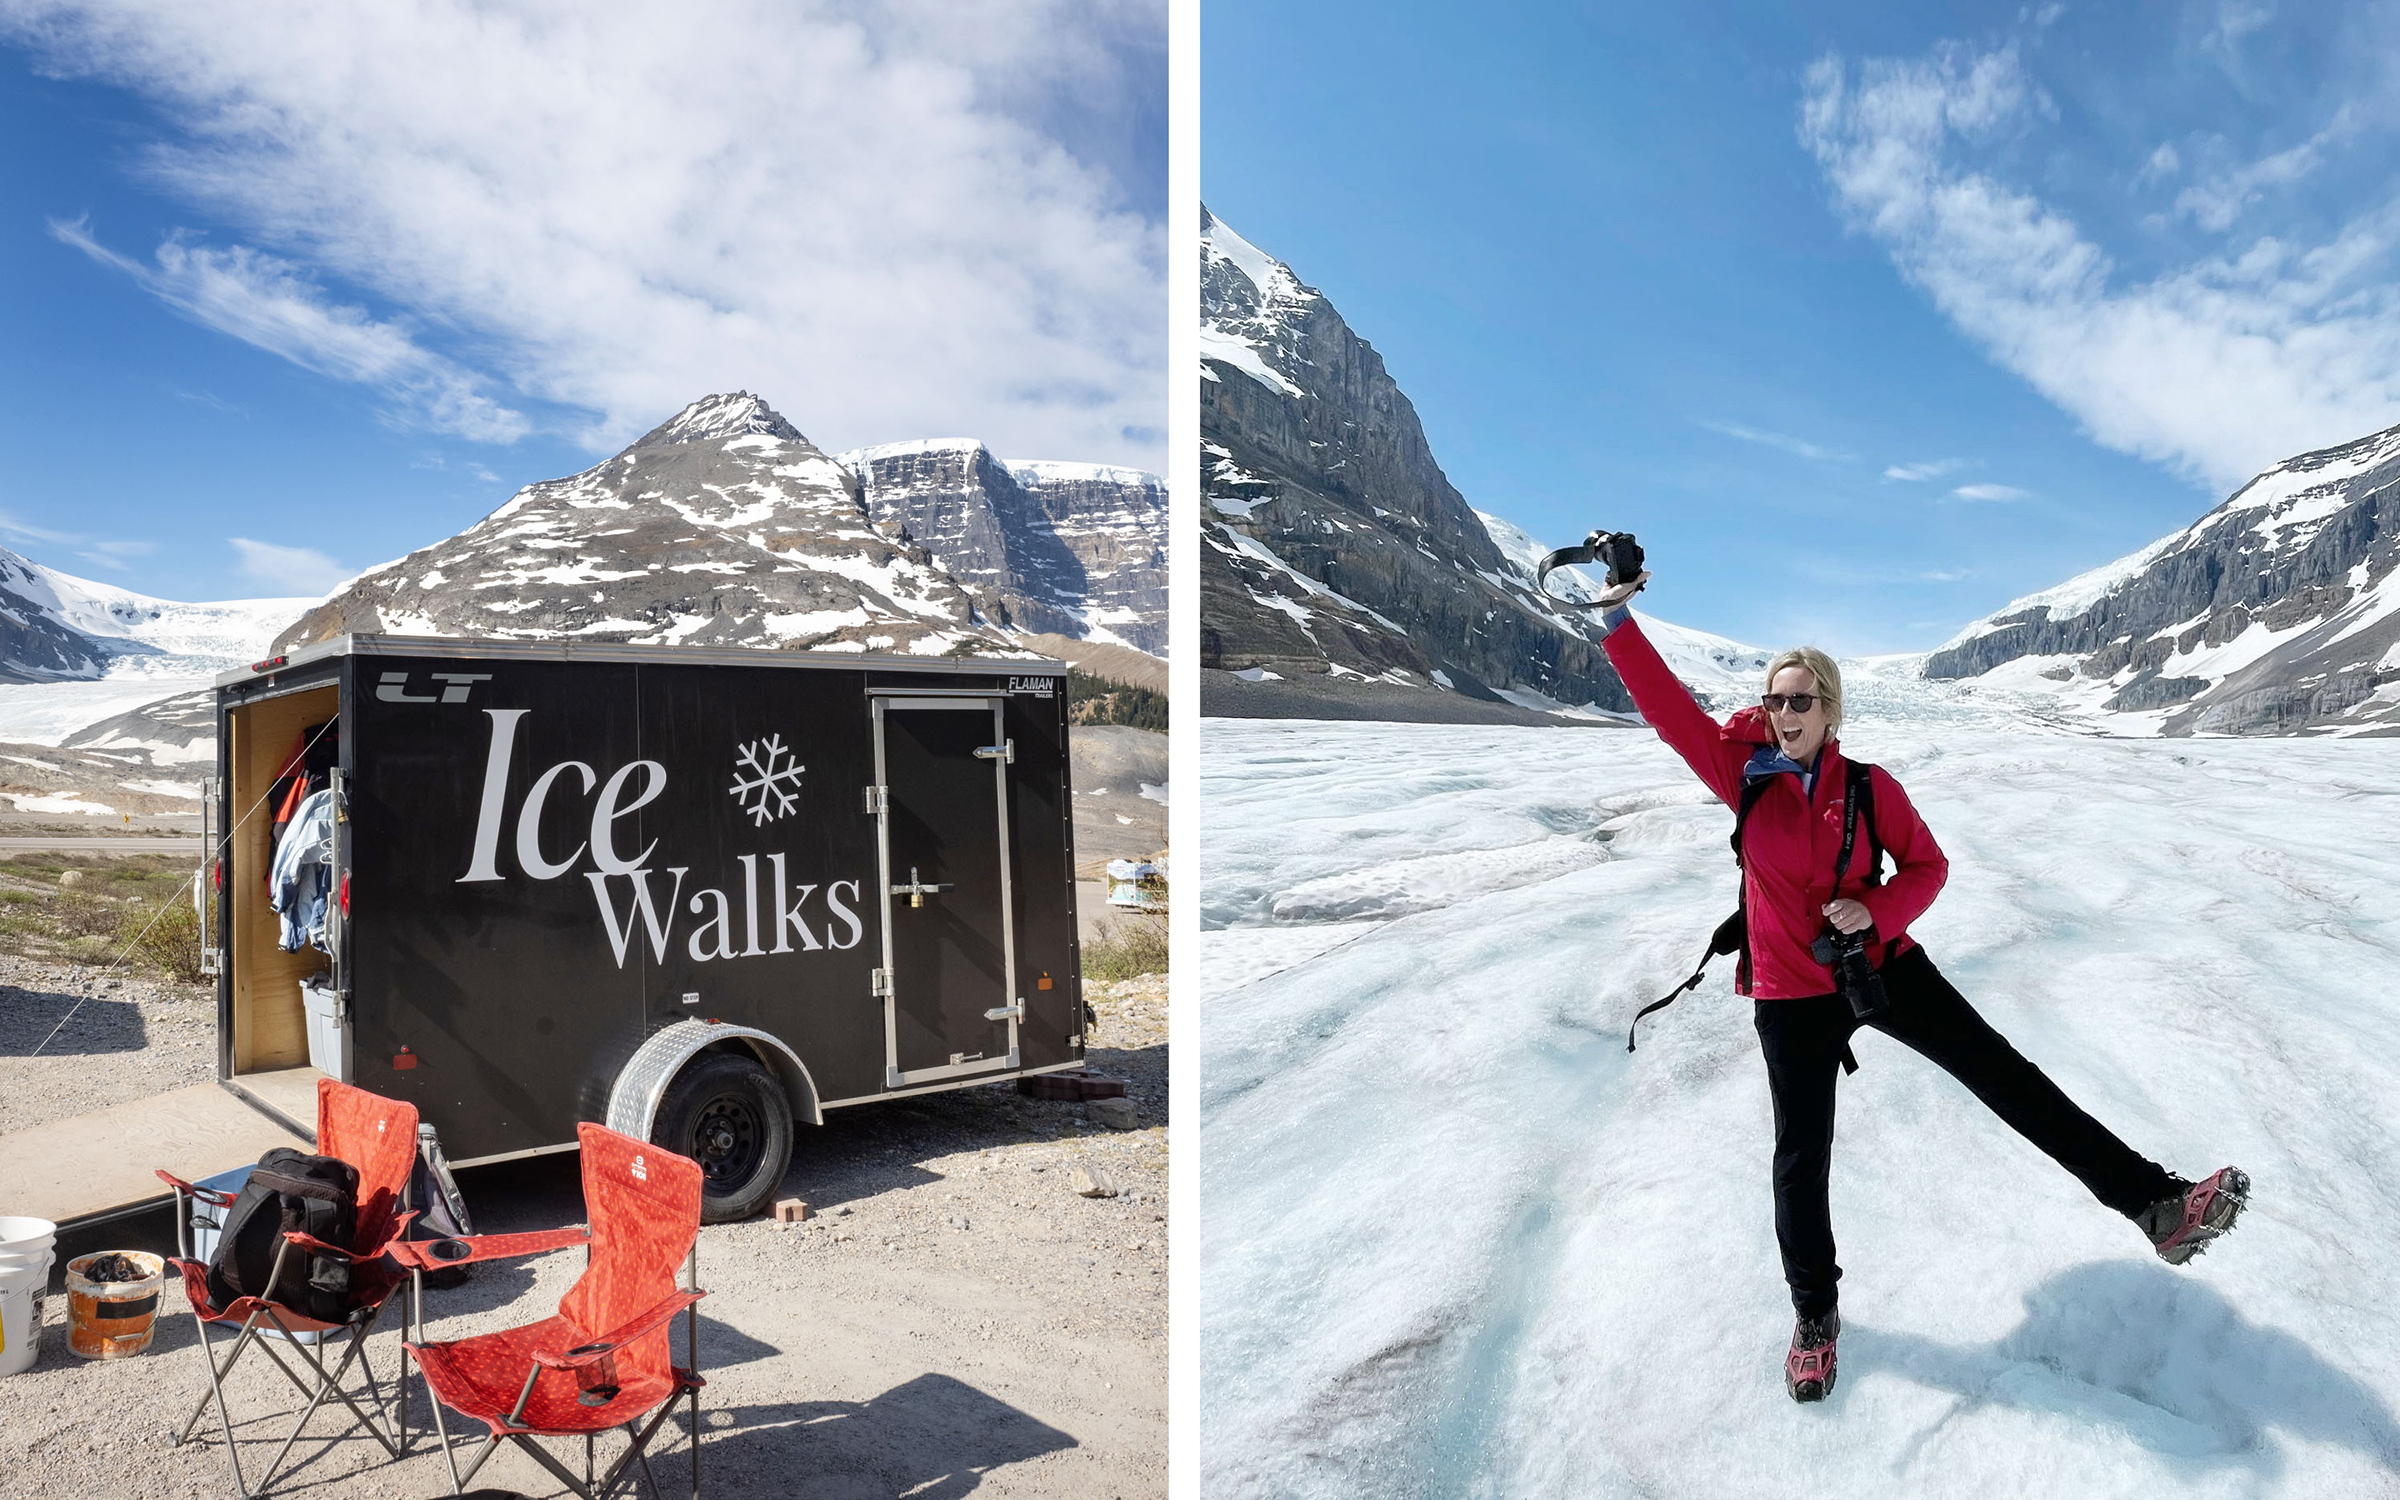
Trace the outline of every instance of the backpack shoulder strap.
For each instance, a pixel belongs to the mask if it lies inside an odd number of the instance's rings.
[[[1870,865],[1868,883],[1881,885],[1883,876],[1882,859],[1886,851],[1878,833],[1875,814],[1872,776],[1877,767],[1869,763],[1846,760],[1848,788],[1855,793],[1855,803],[1865,824]]]
[[[1758,801],[1766,792],[1774,780],[1771,775],[1745,778],[1736,808],[1736,821],[1730,844],[1738,863],[1743,859],[1743,840],[1747,822]]]

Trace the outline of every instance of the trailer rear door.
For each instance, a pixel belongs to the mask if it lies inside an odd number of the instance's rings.
[[[1013,894],[1009,875],[1008,800],[1010,749],[1004,733],[1005,695],[895,692],[874,698],[877,780],[885,791],[879,810],[887,1062],[886,1087],[897,1088],[1017,1066],[1017,1022],[1022,1013],[1016,991]]]

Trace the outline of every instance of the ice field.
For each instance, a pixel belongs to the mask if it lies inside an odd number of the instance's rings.
[[[1748,1002],[1732,995],[1729,959],[1624,1049],[1631,1014],[1686,976],[1736,895],[1729,814],[1649,732],[1207,720],[1201,737],[1204,909],[1196,979],[1202,1063],[1203,1455],[1212,1495],[1584,1497],[2400,1496],[2400,744],[2373,740],[2104,740],[2039,729],[1997,707],[1860,672],[1843,744],[1899,776],[1953,862],[1949,887],[1912,932],[1989,1021],[2133,1148],[2188,1176],[2237,1163],[2254,1178],[2253,1204],[2232,1236],[2181,1270],[1930,1064],[1871,1030],[1854,1043],[1862,1071],[1843,1081],[1831,1202],[1844,1272],[1840,1382],[1822,1405],[1793,1404],[1779,1372],[1792,1321],[1772,1234],[1770,1108]]]

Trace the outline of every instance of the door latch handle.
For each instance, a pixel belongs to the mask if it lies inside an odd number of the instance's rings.
[[[917,867],[912,866],[910,870],[910,883],[903,885],[896,884],[889,887],[889,893],[893,895],[908,895],[911,908],[922,908],[923,897],[928,894],[937,894],[954,888],[955,883],[926,883],[921,881]]]
[[[996,746],[977,747],[973,752],[975,757],[982,760],[998,760],[1013,764],[1014,758],[1013,737]]]
[[[989,1009],[984,1012],[984,1018],[989,1021],[1014,1020],[1022,1021],[1024,1013],[1023,1005],[1021,999],[1017,1004]]]

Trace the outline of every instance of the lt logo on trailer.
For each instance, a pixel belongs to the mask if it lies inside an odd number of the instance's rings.
[[[443,673],[437,672],[428,674],[434,681],[446,684],[438,695],[418,695],[408,692],[409,671],[388,671],[383,673],[376,691],[377,698],[382,701],[408,703],[462,703],[467,701],[473,684],[491,680],[492,674]]]

